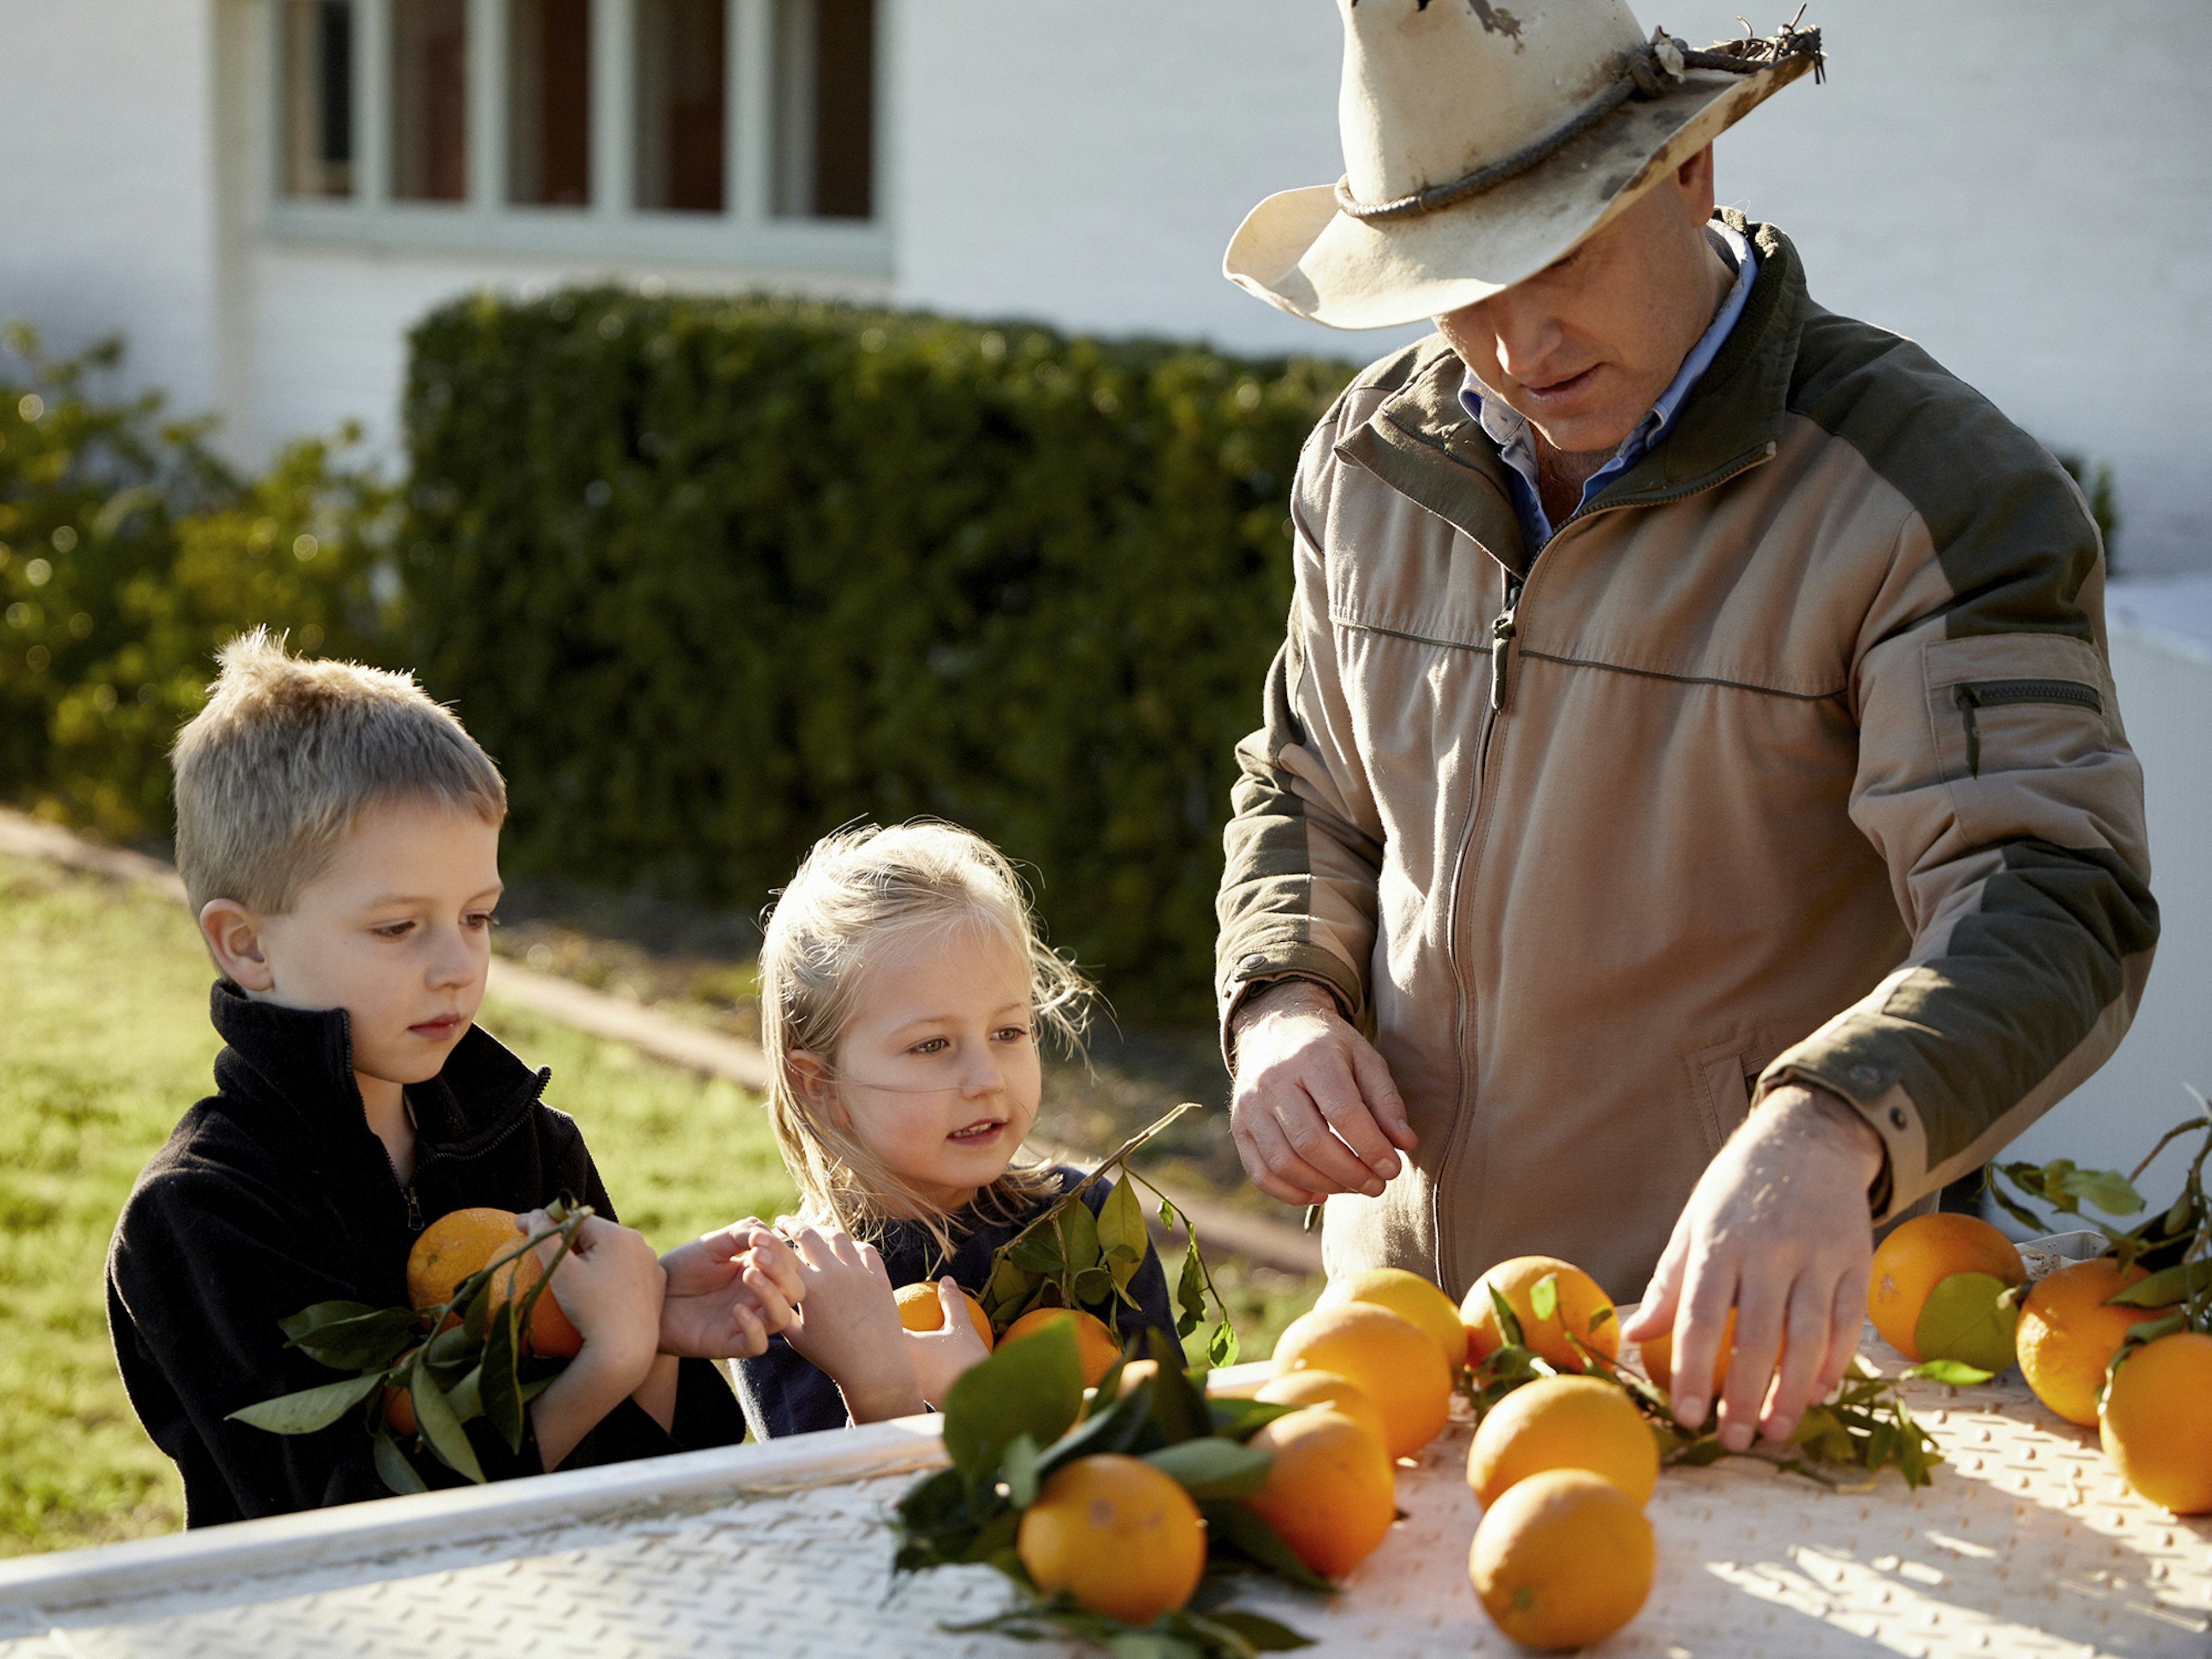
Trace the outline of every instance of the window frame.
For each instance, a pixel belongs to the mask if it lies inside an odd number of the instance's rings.
[[[346,198],[294,196],[286,193],[284,86],[281,71],[262,76],[271,141],[264,234],[276,243],[359,246],[446,254],[499,254],[629,263],[651,261],[887,277],[892,270],[889,143],[896,3],[878,0],[872,151],[873,216],[866,220],[780,217],[774,213],[775,0],[726,0],[725,207],[720,213],[635,207],[635,0],[592,0],[590,204],[580,208],[507,202],[507,0],[469,0],[467,200],[455,203],[398,201],[392,197],[391,0],[353,0],[353,194]],[[282,64],[283,7],[263,6],[264,63]]]

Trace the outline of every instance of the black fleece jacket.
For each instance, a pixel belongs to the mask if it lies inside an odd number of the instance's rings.
[[[574,1121],[541,1101],[550,1073],[531,1070],[478,1027],[465,1032],[437,1078],[407,1091],[418,1134],[414,1182],[404,1188],[368,1118],[353,1073],[348,1018],[343,1011],[305,1012],[254,1002],[225,981],[212,990],[211,1019],[227,1045],[215,1062],[216,1092],[191,1109],[140,1176],[118,1219],[106,1267],[109,1322],[119,1368],[133,1406],[152,1439],[178,1463],[185,1482],[187,1526],[200,1526],[389,1495],[373,1466],[370,1441],[352,1413],[315,1435],[283,1437],[225,1419],[230,1412],[262,1399],[336,1380],[338,1375],[285,1346],[278,1321],[313,1303],[342,1298],[378,1306],[405,1304],[404,1263],[414,1238],[428,1221],[467,1206],[527,1211],[567,1192],[611,1219],[615,1211]],[[563,1465],[577,1467],[732,1443],[743,1437],[743,1417],[721,1374],[708,1361],[684,1361],[672,1434],[629,1400],[611,1413]],[[471,1436],[487,1474],[495,1479],[543,1472],[535,1439],[526,1437],[519,1457],[480,1422]],[[411,1459],[432,1486],[463,1484],[427,1452]]]

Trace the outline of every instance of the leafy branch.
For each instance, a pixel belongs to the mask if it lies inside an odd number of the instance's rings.
[[[448,1300],[432,1308],[379,1307],[343,1300],[315,1304],[279,1322],[287,1344],[330,1369],[356,1372],[351,1377],[258,1402],[230,1413],[230,1418],[276,1434],[317,1433],[361,1407],[379,1475],[394,1494],[421,1492],[428,1486],[400,1443],[407,1438],[465,1479],[482,1485],[487,1479],[466,1432],[467,1423],[484,1419],[519,1454],[527,1407],[566,1362],[526,1361],[523,1333],[583,1221],[594,1212],[564,1197],[546,1206],[550,1224],[461,1280]],[[488,1294],[495,1275],[548,1240],[559,1240],[553,1262],[517,1300]]]

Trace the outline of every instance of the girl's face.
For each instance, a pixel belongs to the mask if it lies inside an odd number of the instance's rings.
[[[906,928],[885,939],[864,964],[857,1006],[836,1055],[835,1083],[824,1079],[817,1057],[794,1054],[798,1079],[817,1106],[841,1119],[856,1139],[948,1213],[1003,1173],[1037,1116],[1042,1074],[1033,1027],[1028,964],[1019,951],[996,929],[973,925]]]

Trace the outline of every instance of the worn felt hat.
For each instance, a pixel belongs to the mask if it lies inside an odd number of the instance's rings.
[[[1649,38],[1619,0],[1338,0],[1346,33],[1340,115],[1346,172],[1339,183],[1284,191],[1261,202],[1235,234],[1224,260],[1229,279],[1277,307],[1340,328],[1378,328],[1441,315],[1484,298],[1551,264],[1775,91],[1821,63],[1820,31],[1786,25],[1776,36],[1732,40],[1693,52],[1658,29]]]

